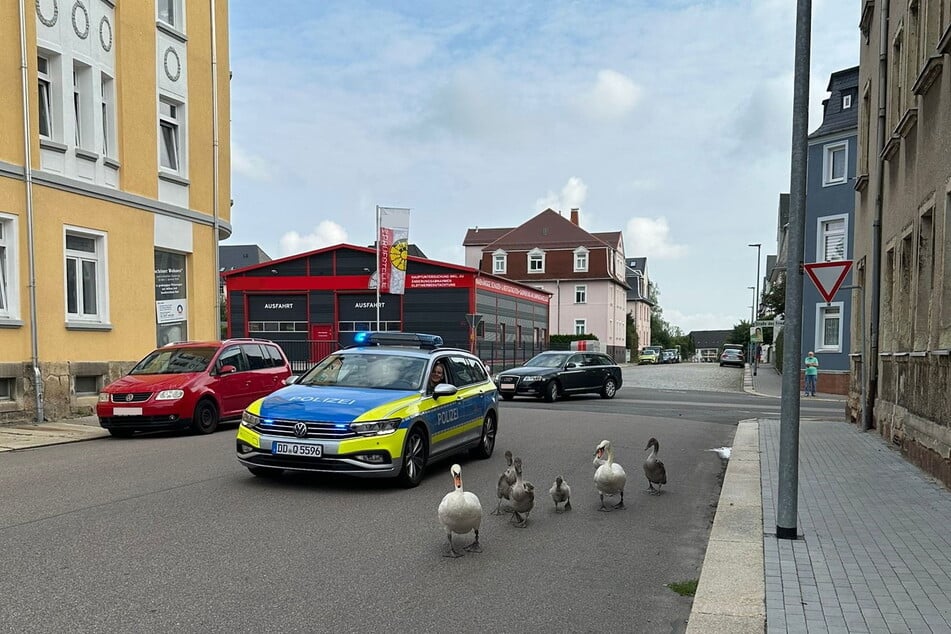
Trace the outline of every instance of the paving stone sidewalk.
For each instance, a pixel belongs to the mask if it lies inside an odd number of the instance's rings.
[[[767,633],[951,633],[951,492],[910,463],[873,431],[864,433],[845,422],[802,422],[800,426],[799,509],[798,531],[803,535],[801,540],[776,540],[775,535],[780,425],[778,420],[760,420],[759,429],[762,490]]]

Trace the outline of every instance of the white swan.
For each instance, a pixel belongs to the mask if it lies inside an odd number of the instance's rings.
[[[509,500],[512,487],[516,481],[516,474],[513,465],[513,459],[511,451],[506,451],[504,455],[506,460],[507,466],[500,476],[497,485],[497,494],[498,500],[497,509],[490,514],[495,515],[501,515],[501,504],[503,499]]]
[[[534,505],[534,486],[529,482],[522,481],[522,463],[520,457],[514,458],[514,467],[516,475],[516,481],[511,490],[510,497],[511,505],[513,513],[513,522],[516,527],[523,528],[527,525],[528,515],[531,511]],[[524,518],[521,516],[524,512]]]
[[[453,533],[462,535],[474,530],[475,540],[463,549],[472,552],[483,552],[479,540],[479,531],[482,515],[482,508],[479,499],[474,493],[463,490],[460,464],[453,464],[450,470],[454,485],[454,491],[446,494],[439,505],[437,513],[440,521],[446,529],[449,545],[449,552],[443,556],[450,557],[459,557],[463,555],[453,548],[452,537]]]
[[[558,506],[560,503],[564,503],[564,511],[571,510],[570,495],[570,487],[563,477],[564,476],[557,476],[554,483],[549,491],[554,502],[556,511],[559,510]]]
[[[660,487],[667,483],[665,464],[656,457],[659,452],[659,444],[656,438],[651,437],[648,442],[645,450],[650,449],[651,451],[643,466],[645,475],[649,482],[649,492],[652,494],[660,493]],[[655,491],[653,485],[658,484],[658,488]]]
[[[604,502],[604,495],[620,495],[620,502],[612,508],[619,509],[624,509],[624,494],[623,490],[626,482],[626,475],[624,469],[618,464],[614,462],[614,453],[609,440],[603,440],[596,448],[596,459],[606,458],[605,462],[598,467],[594,475],[594,480],[600,495],[601,503],[600,511],[607,511]]]

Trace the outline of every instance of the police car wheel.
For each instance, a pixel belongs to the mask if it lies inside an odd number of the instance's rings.
[[[485,418],[483,425],[482,433],[478,447],[472,449],[470,453],[473,457],[481,459],[486,459],[490,458],[494,450],[495,442],[497,431],[497,424],[494,415],[490,413]]]
[[[425,467],[427,450],[425,437],[420,429],[417,427],[412,429],[407,437],[403,452],[403,467],[399,476],[399,481],[404,487],[409,488],[418,486],[422,479]]]
[[[216,406],[210,400],[204,399],[197,404],[193,417],[191,426],[193,431],[200,434],[208,434],[212,433],[217,429],[218,423],[218,412]]]

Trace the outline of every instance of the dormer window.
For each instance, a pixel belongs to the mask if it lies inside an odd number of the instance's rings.
[[[532,250],[528,254],[528,273],[543,273],[545,270],[545,253],[537,248]]]
[[[852,106],[852,94],[847,94],[842,97],[842,110],[850,109]]]
[[[585,247],[580,247],[574,251],[574,266],[573,268],[574,272],[588,272],[588,251]]]
[[[507,271],[507,255],[505,251],[499,250],[493,253],[493,266],[492,270],[494,274],[505,274]]]

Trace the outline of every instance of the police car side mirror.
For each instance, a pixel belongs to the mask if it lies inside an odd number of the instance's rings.
[[[440,397],[451,396],[456,394],[458,390],[454,385],[447,383],[443,383],[435,386],[433,393],[433,397],[437,399]]]
[[[283,381],[284,385],[292,385],[296,383],[300,377],[297,375],[293,375],[289,376]]]

